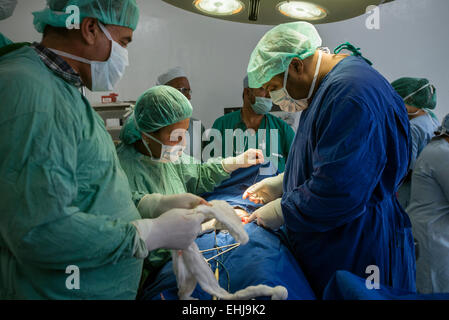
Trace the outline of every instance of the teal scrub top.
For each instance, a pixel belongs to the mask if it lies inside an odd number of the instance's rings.
[[[232,147],[226,134],[226,130],[230,129],[234,131],[240,129],[243,133],[248,129],[242,119],[241,110],[224,115],[217,119],[214,123],[212,128],[220,131],[222,139],[222,152],[221,156],[225,157],[230,156],[235,156],[251,148],[262,149],[267,160],[272,161],[274,165],[278,168],[279,172],[284,172],[287,159],[295,134],[292,128],[284,121],[270,114],[266,114],[263,118],[259,128],[253,137],[244,136],[242,139],[235,137],[233,139],[232,150],[227,151],[225,146],[229,143],[228,148]],[[277,148],[273,139],[276,138],[277,134]],[[211,143],[215,140],[212,136]],[[277,133],[272,130],[278,130]]]
[[[135,149],[134,144],[130,145],[122,143],[117,146],[117,152],[122,166],[128,178],[129,184],[132,191],[135,203],[137,204],[145,194],[157,193],[167,195],[190,193],[200,195],[206,192],[210,192],[225,179],[230,177],[230,174],[223,170],[220,159],[212,159],[205,163],[201,163],[197,160],[185,154],[181,157],[179,163],[164,163],[152,160],[151,158],[142,154]],[[171,251],[163,249],[159,249],[150,252],[148,257],[145,261],[145,271],[151,274],[155,272],[171,259]]]
[[[0,188],[2,207],[0,214],[0,299],[135,299],[142,271],[143,260],[136,259],[133,255],[136,238],[136,229],[130,222],[141,218],[134,204],[126,176],[119,163],[113,142],[100,117],[76,88],[65,81],[47,68],[33,49],[26,46],[0,57],[0,95],[2,99],[2,110],[0,117]]]
[[[10,39],[5,36],[0,32],[0,48],[4,47],[13,43]]]
[[[231,175],[223,169],[220,159],[212,159],[206,163],[202,163],[184,153],[180,159],[179,163],[163,163],[153,160],[149,157],[142,154],[135,149],[134,145],[127,145],[122,143],[117,146],[117,153],[122,167],[128,178],[129,184],[134,196],[136,205],[140,200],[137,195],[142,196],[146,194],[158,193],[165,195],[188,193],[200,195],[204,193],[213,191],[214,188]]]

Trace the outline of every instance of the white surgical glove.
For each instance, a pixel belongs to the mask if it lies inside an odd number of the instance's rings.
[[[263,163],[264,161],[263,151],[258,149],[250,149],[236,157],[231,157],[223,159],[222,162],[223,169],[228,173],[231,173],[236,170],[242,168],[247,168],[259,164]]]
[[[278,176],[267,178],[257,183],[250,187],[245,191],[243,195],[243,199],[249,198],[250,201],[259,204],[265,204],[270,202],[281,197],[283,193],[283,184],[284,172]]]
[[[284,219],[282,211],[281,202],[281,197],[269,203],[255,211],[249,218],[248,222],[257,221],[257,224],[269,229],[276,230],[280,228],[284,223]]]
[[[189,193],[186,194],[168,195],[165,196],[160,194],[149,194],[144,196],[139,203],[137,208],[143,219],[157,218],[163,213],[172,209],[178,208],[183,209],[192,209],[202,204],[208,205],[207,201],[200,197]]]
[[[182,250],[187,249],[201,231],[201,224],[205,218],[203,214],[193,213],[193,210],[179,209],[174,209],[165,213],[154,219],[144,219],[133,221],[132,223],[136,228],[139,236],[145,243],[148,251],[152,251],[161,248],[167,249]]]

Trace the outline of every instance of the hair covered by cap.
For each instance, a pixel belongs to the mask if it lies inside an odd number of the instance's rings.
[[[403,99],[405,99],[404,103],[422,109],[435,109],[436,105],[436,90],[432,85],[428,85],[430,83],[428,79],[423,78],[419,78],[403,77],[392,82],[392,86]],[[429,86],[425,87],[427,85]]]
[[[285,72],[288,68],[293,58],[296,57],[303,60],[314,54],[317,49],[322,45],[322,41],[315,27],[311,24],[307,22],[294,22],[279,25],[268,31],[262,38],[252,52],[247,70],[250,88],[260,88],[278,74]]]
[[[174,79],[183,77],[187,78],[187,76],[183,69],[181,67],[177,66],[177,67],[171,69],[166,72],[158,77],[156,84],[157,85],[166,85],[166,84]]]
[[[75,6],[79,8],[80,18],[80,23],[86,17],[95,18],[105,24],[116,25],[126,27],[135,30],[137,26],[139,18],[139,9],[135,0],[47,0],[47,8],[37,12],[33,12],[34,18],[34,24],[35,28],[38,32],[43,33],[47,25],[55,27],[65,28],[67,21],[71,22],[73,13],[68,6]]]
[[[141,139],[140,130],[150,134],[160,129],[191,117],[193,109],[188,99],[176,89],[169,86],[156,86],[149,89],[141,95],[137,101],[134,111],[134,114],[129,117],[124,126],[121,132],[120,139],[126,144],[131,144]],[[137,123],[137,128],[135,123]]]

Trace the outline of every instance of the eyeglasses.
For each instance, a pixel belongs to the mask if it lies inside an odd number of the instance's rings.
[[[187,88],[175,88],[178,90],[183,94],[186,95],[192,95],[193,91],[191,89]]]

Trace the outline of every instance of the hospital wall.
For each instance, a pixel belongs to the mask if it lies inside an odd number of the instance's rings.
[[[169,68],[179,65],[183,66],[189,75],[193,91],[192,102],[194,109],[194,117],[202,120],[206,127],[210,127],[215,119],[223,114],[223,108],[240,106],[242,98],[242,82],[250,54],[261,36],[272,27],[228,22],[195,14],[181,10],[158,0],[138,0],[141,10],[141,20],[129,50],[131,64],[116,91],[121,100],[135,100],[145,90],[155,84],[157,75]],[[364,55],[372,61],[377,69],[390,81],[402,76],[427,77],[435,84],[438,94],[438,104],[436,113],[440,119],[449,112],[449,75],[447,65],[447,54],[449,50],[449,41],[447,41],[449,4],[448,0],[397,0],[381,7],[379,14],[379,29],[368,29],[365,23],[369,16],[365,15],[345,21],[317,26],[322,36],[324,45],[332,49],[343,42],[348,41],[361,48]],[[33,29],[31,12],[43,8],[46,0],[20,0],[14,16],[0,23],[0,31],[15,41],[39,41],[41,36]],[[102,93],[87,93],[90,102],[99,103]]]

